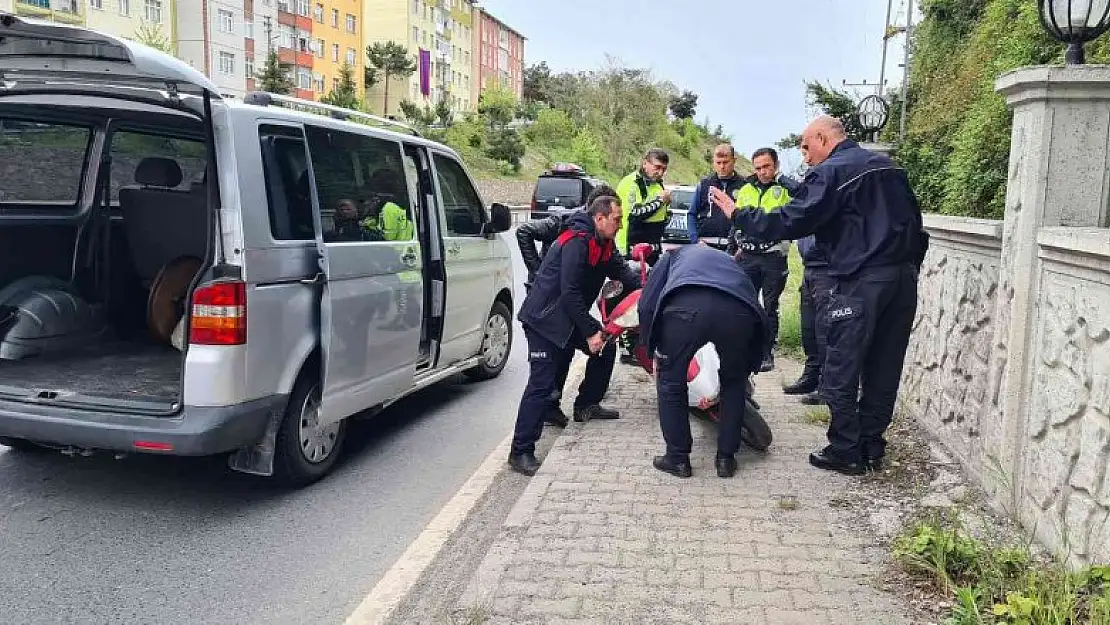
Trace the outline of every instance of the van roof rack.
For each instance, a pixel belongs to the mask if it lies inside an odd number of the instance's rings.
[[[355,119],[368,121],[385,126],[390,126],[401,129],[417,137],[423,137],[415,128],[402,122],[363,112],[309,100],[261,91],[255,91],[247,94],[243,99],[243,103],[260,106],[282,105],[293,110],[323,115],[345,121]]]

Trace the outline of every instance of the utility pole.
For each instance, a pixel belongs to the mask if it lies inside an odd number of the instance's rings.
[[[908,0],[908,8],[906,18],[903,70],[904,74],[901,92],[901,106],[899,136],[899,144],[903,143],[905,134],[907,103],[907,89],[909,77],[910,49],[912,42],[912,33],[913,7],[914,3],[913,0]]]
[[[879,91],[878,96],[883,97],[883,91],[885,84],[885,73],[887,57],[888,45],[890,34],[890,23],[893,0],[888,0],[886,15],[883,32],[882,57],[880,68],[878,87]]]

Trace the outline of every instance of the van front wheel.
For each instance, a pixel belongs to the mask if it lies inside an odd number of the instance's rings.
[[[306,486],[320,479],[330,472],[341,453],[346,431],[346,420],[321,426],[319,422],[320,410],[320,377],[309,374],[298,380],[293,389],[275,444],[274,475],[281,483],[296,487]]]
[[[506,365],[512,345],[512,320],[511,313],[506,305],[500,301],[495,301],[485,325],[480,355],[481,359],[478,365],[466,371],[466,375],[473,380],[487,380],[497,377]]]

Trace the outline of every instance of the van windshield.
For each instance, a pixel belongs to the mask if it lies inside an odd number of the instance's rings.
[[[0,203],[12,207],[25,206],[29,208],[44,205],[75,207],[79,196],[84,168],[92,132],[89,127],[24,121],[0,117]]]

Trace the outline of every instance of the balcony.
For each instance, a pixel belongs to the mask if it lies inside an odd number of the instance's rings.
[[[80,8],[81,4],[76,0],[53,0],[53,9],[50,0],[17,0],[15,7],[16,14],[29,17],[54,21],[72,25],[84,25],[85,20]]]

